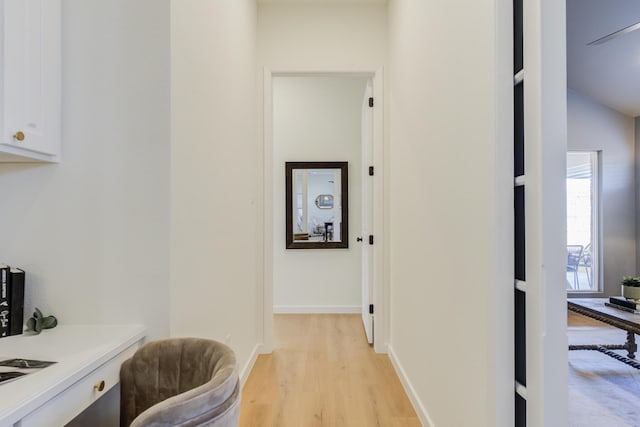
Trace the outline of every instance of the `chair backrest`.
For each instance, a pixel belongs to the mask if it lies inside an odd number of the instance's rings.
[[[238,423],[240,398],[235,356],[232,350],[224,344],[211,340],[195,338],[173,338],[148,343],[141,348],[129,359],[123,363],[120,373],[121,389],[121,426],[234,426]]]
[[[582,254],[581,265],[589,267],[591,267],[592,260],[591,247],[591,243],[590,243],[585,246]]]
[[[577,268],[581,259],[583,250],[583,245],[567,245],[567,266],[570,267]]]

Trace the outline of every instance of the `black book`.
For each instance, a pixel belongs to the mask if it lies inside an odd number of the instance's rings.
[[[0,264],[0,337],[8,336],[10,331],[10,299],[9,290],[10,292],[9,283],[9,266],[5,264]]]
[[[626,298],[622,297],[610,297],[609,300],[611,304],[614,304],[623,306],[631,309],[636,310],[640,309],[640,304],[637,303],[633,301],[627,300]]]
[[[10,327],[10,335],[18,335],[23,333],[24,317],[24,306],[25,284],[25,274],[24,270],[16,268],[11,268],[9,278],[10,290],[9,294],[10,298],[10,319],[9,323]]]

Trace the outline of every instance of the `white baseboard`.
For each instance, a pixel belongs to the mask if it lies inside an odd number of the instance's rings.
[[[391,345],[388,345],[388,355],[397,374],[406,392],[419,419],[424,427],[433,427],[435,426],[424,406],[418,396],[411,382],[408,378],[405,371],[397,357]]]
[[[257,357],[261,350],[262,344],[258,343],[255,346],[247,362],[240,372],[240,389],[243,388],[255,364]]]
[[[361,313],[361,306],[343,305],[275,305],[273,309],[274,314],[344,314]]]

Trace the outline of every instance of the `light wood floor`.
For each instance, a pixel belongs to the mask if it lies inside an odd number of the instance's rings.
[[[585,326],[606,327],[610,326],[597,320],[584,316],[580,314],[568,311],[568,315],[567,320],[568,326]]]
[[[376,354],[366,341],[360,315],[345,314],[327,315],[278,315],[274,316],[275,349],[272,354],[259,356],[243,390],[240,421],[240,427],[317,427],[321,426],[344,427],[420,427],[421,425],[387,356]]]

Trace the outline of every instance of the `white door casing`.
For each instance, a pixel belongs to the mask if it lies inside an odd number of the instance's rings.
[[[374,350],[378,353],[386,353],[389,338],[386,317],[389,294],[388,284],[383,280],[386,257],[384,249],[384,209],[385,203],[383,191],[384,175],[384,142],[383,85],[384,77],[382,68],[368,70],[356,69],[328,69],[320,70],[298,69],[270,69],[265,67],[263,74],[263,184],[262,217],[263,221],[262,240],[262,278],[261,295],[263,316],[258,328],[262,330],[263,340],[260,352],[269,353],[273,351],[273,231],[274,203],[279,202],[273,200],[274,191],[273,186],[273,151],[274,147],[273,136],[273,78],[279,76],[326,76],[355,75],[369,77],[373,83],[372,87],[375,104],[372,114],[372,149],[373,163],[376,173],[372,178],[375,183],[372,198],[373,214],[372,233],[375,237],[375,243],[371,248],[372,255],[371,300],[375,307],[376,326],[373,331],[374,341]]]

